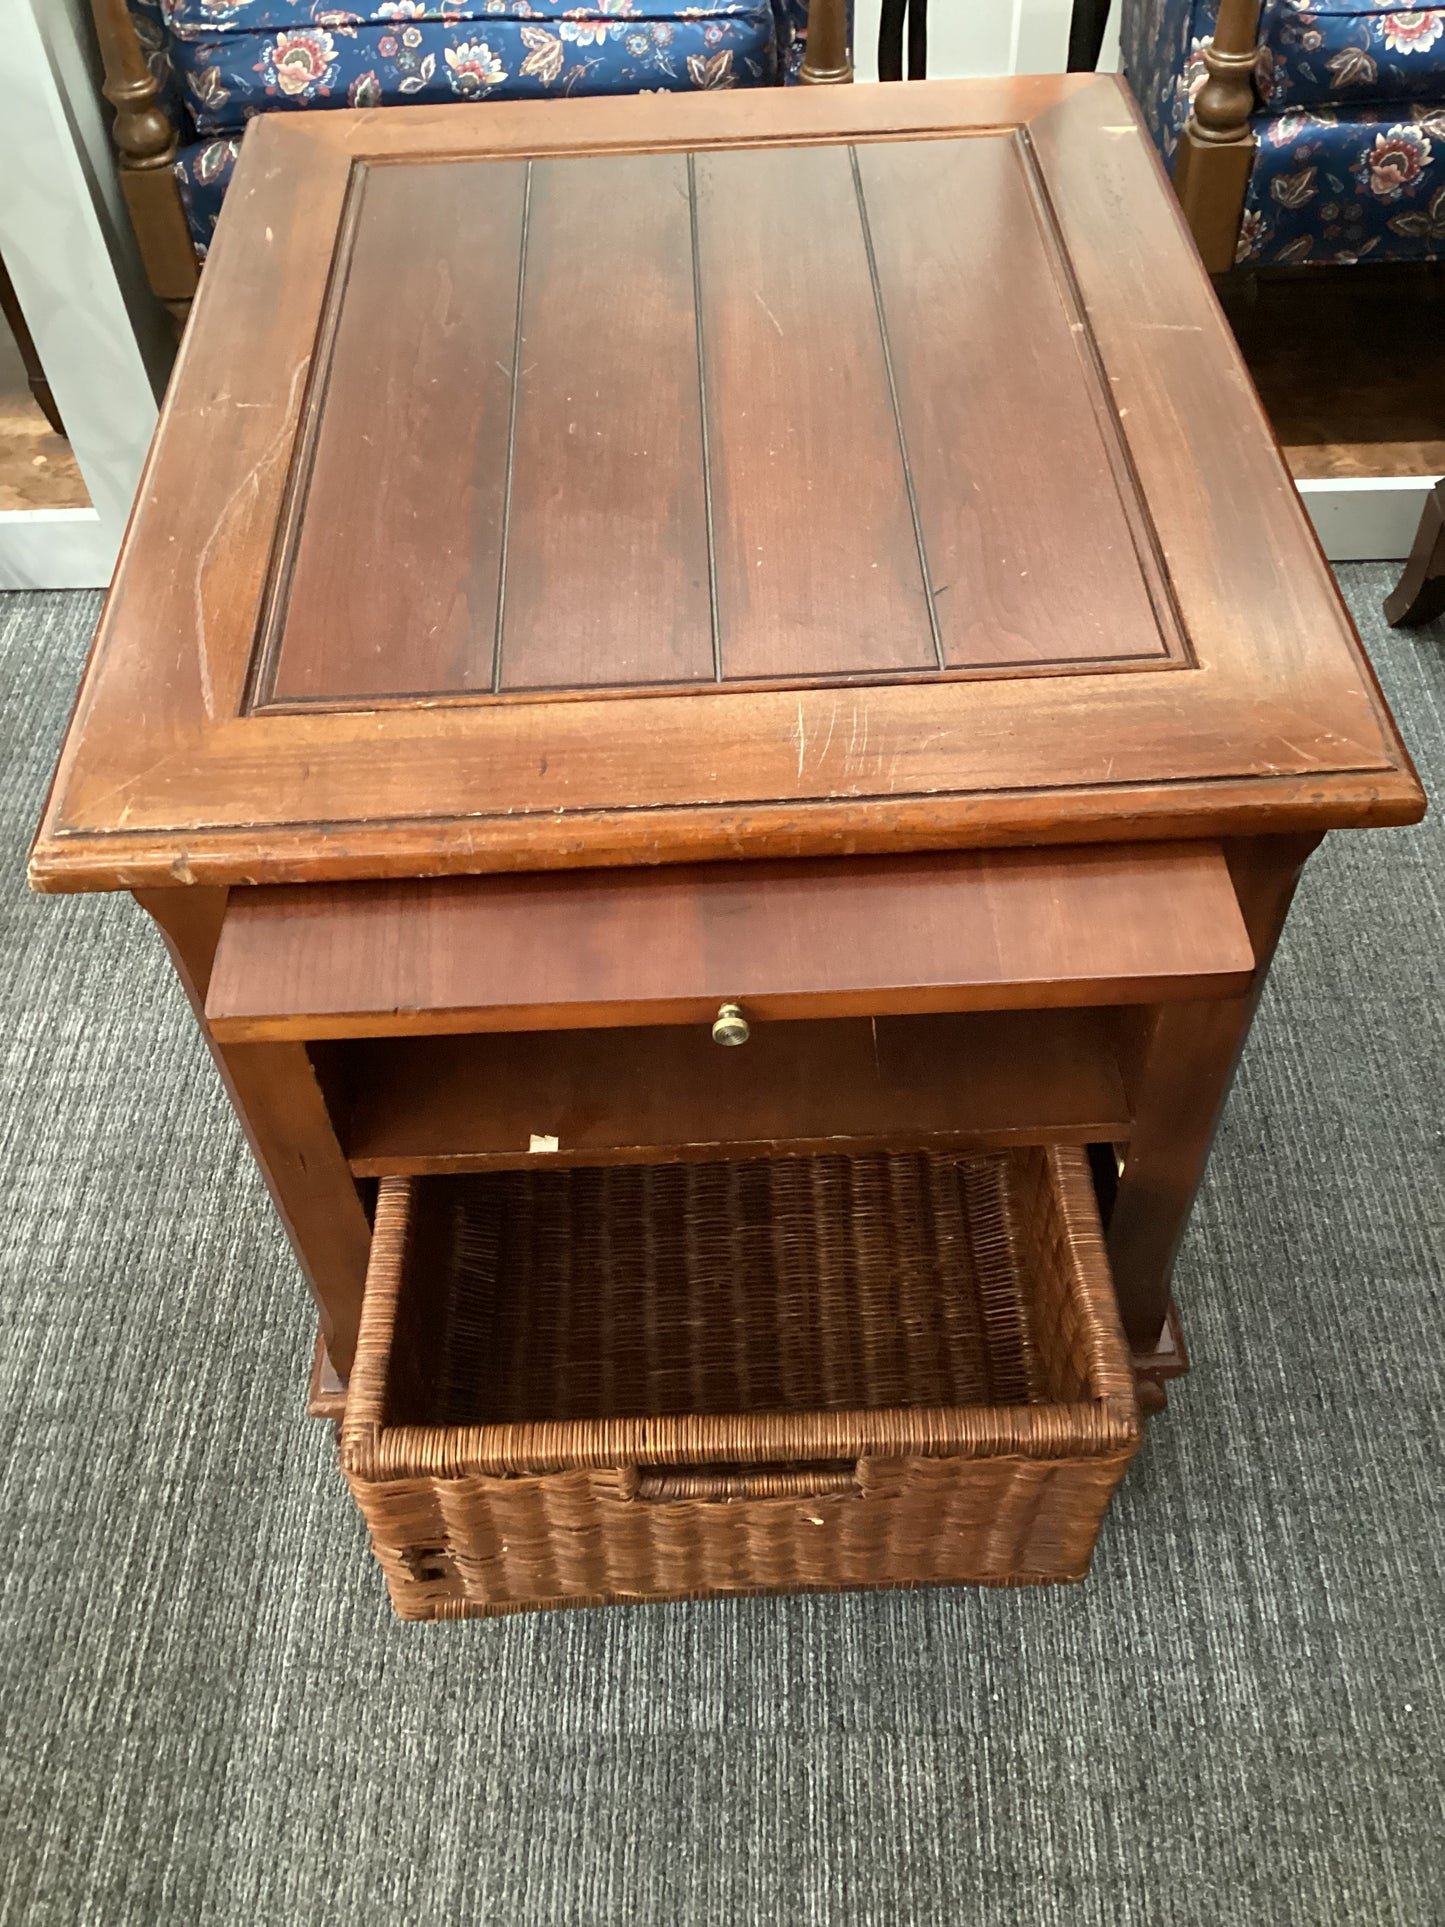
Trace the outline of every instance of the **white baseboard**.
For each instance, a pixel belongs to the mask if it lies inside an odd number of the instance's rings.
[[[107,527],[93,507],[61,510],[0,511],[0,590],[104,588],[109,583],[115,562],[119,531]]]
[[[1308,479],[1296,484],[1330,562],[1382,560],[1403,561],[1410,552],[1426,500],[1438,477],[1421,476]]]

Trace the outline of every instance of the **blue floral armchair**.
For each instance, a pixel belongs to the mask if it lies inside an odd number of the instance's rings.
[[[1216,112],[1187,162],[1200,185],[1207,173],[1233,197],[1228,207],[1199,214],[1199,192],[1180,192],[1208,266],[1218,272],[1231,262],[1281,265],[1445,258],[1445,7],[1406,6],[1402,0],[1264,0],[1257,17],[1222,0],[1122,0],[1123,67],[1166,164],[1179,171],[1180,149],[1196,138],[1203,90],[1214,82]],[[1250,24],[1238,48],[1224,48],[1224,38],[1246,14]],[[1227,126],[1230,98],[1240,101],[1239,128]],[[1228,166],[1230,144],[1243,165]]]
[[[178,309],[185,304],[180,218],[161,199],[177,190],[195,257],[204,257],[249,119],[270,112],[598,94],[762,86],[809,79],[850,79],[843,0],[813,0],[828,16],[832,49],[826,69],[805,69],[809,0],[350,0],[94,0],[127,195],[155,290]]]

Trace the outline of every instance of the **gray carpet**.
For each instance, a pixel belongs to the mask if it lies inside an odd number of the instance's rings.
[[[311,1322],[293,1267],[154,936],[128,901],[27,899],[20,868],[97,606],[94,596],[0,596],[4,860],[0,1517],[0,1919],[7,1923],[616,1923],[1041,1924],[1423,1923],[1445,1921],[1442,1676],[1442,993],[1442,826],[1334,840],[1311,865],[1177,1281],[1196,1362],[1127,1482],[1085,1588],[1052,1592],[844,1597],[580,1613],[417,1630],[393,1623],[322,1428],[302,1416]],[[1392,571],[1343,572],[1389,694],[1425,772],[1445,770],[1445,633],[1389,634],[1374,614]]]

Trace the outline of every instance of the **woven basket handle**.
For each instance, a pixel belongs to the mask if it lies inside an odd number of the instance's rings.
[[[702,1501],[713,1502],[766,1499],[805,1498],[841,1494],[861,1496],[861,1465],[828,1461],[802,1471],[780,1470],[774,1467],[679,1466],[638,1472],[634,1496],[648,1502]]]

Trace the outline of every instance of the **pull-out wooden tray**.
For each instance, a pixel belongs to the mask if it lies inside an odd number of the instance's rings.
[[[231,893],[206,1007],[213,1034],[228,1042],[669,1025],[711,1021],[721,1001],[739,1002],[751,1022],[1139,1003],[1230,994],[1246,988],[1255,962],[1219,845],[1165,843],[950,853],[936,856],[728,864],[345,885],[245,889]]]

